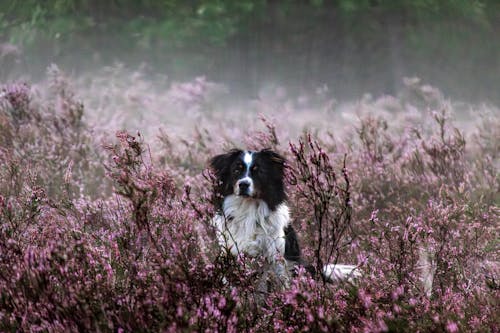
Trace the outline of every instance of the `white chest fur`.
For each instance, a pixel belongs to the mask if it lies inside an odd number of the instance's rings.
[[[279,205],[275,210],[271,211],[265,201],[252,199],[234,195],[230,195],[224,199],[223,206],[223,215],[215,215],[213,222],[218,231],[219,241],[222,247],[229,249],[232,254],[244,253],[256,257],[263,256],[270,262],[274,261],[277,254],[284,255],[285,245],[285,239],[284,228],[290,223],[289,210],[286,204]]]

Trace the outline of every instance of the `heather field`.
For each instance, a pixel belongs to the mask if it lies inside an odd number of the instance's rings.
[[[284,86],[265,86],[255,98],[232,100],[230,87],[199,77],[183,83],[116,65],[73,78],[52,65],[43,80],[36,83],[13,81],[0,87],[0,332],[28,331],[61,332],[75,331],[118,332],[156,331],[253,332],[283,331],[344,332],[499,332],[499,314],[500,110],[492,105],[471,105],[446,99],[438,89],[412,77],[401,81],[398,95],[365,95],[350,102],[338,102],[326,85],[300,94],[290,94]],[[258,258],[234,258],[219,251],[210,220],[214,210],[213,177],[206,164],[211,157],[233,147],[256,149],[273,148],[287,158],[287,188],[294,226],[299,232],[305,258],[316,266],[329,261],[359,265],[360,279],[328,283],[301,271],[288,288],[273,288],[265,297],[257,296],[254,283],[264,267]]]

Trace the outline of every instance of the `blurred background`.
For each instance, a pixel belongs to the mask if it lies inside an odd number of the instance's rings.
[[[404,77],[419,77],[422,81],[438,87],[447,98],[473,103],[484,102],[498,105],[500,101],[500,1],[495,0],[264,0],[46,0],[1,0],[0,5],[0,78],[2,82],[13,79],[40,80],[51,63],[55,63],[64,71],[77,77],[118,63],[127,68],[141,68],[142,75],[153,79],[161,76],[170,82],[191,80],[202,75],[209,81],[223,84],[234,98],[255,98],[266,86],[285,87],[289,95],[326,90],[338,100],[356,99],[368,92],[375,95],[398,94]]]

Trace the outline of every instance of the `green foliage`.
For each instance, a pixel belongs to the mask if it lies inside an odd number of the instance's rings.
[[[271,9],[276,7],[280,10],[286,10],[292,6],[303,6],[325,10],[339,11],[341,16],[356,18],[363,16],[368,12],[393,11],[403,12],[407,17],[417,17],[421,19],[435,18],[441,16],[458,15],[486,25],[493,19],[490,8],[498,7],[494,1],[444,0],[380,0],[376,1],[370,0],[312,0],[307,3],[300,1],[283,1],[278,3],[262,0],[246,0],[240,1],[218,0],[185,1],[177,0],[111,0],[107,1],[89,0],[47,0],[42,2],[34,0],[14,1],[0,3],[0,22],[4,25],[8,25],[8,29],[3,29],[5,36],[13,42],[25,45],[30,45],[43,36],[54,38],[63,34],[80,33],[90,30],[95,31],[130,31],[141,37],[136,42],[146,45],[154,39],[173,39],[176,43],[185,44],[202,39],[211,44],[222,45],[229,38],[239,33],[244,33],[243,29],[247,28],[242,22],[249,17],[256,21],[265,19]]]
[[[37,33],[54,37],[54,32],[81,33],[89,29],[102,32],[108,32],[116,29],[122,31],[133,31],[137,34],[144,35],[146,39],[155,36],[169,39],[177,30],[177,36],[173,36],[174,39],[188,40],[206,36],[215,44],[219,43],[237,31],[238,19],[242,16],[251,14],[263,1],[240,1],[236,2],[213,0],[197,1],[153,1],[149,0],[135,1],[120,0],[108,1],[48,0],[43,2],[27,0],[0,4],[0,12],[10,27],[8,34],[12,42],[28,45],[34,42],[36,38],[28,38],[33,33],[29,30],[38,30]]]
[[[91,64],[93,57],[107,63],[114,61],[117,54],[122,62],[137,59],[147,62],[166,64],[164,69],[172,76],[181,73],[184,77],[202,73],[210,75],[210,69],[220,68],[230,64],[237,67],[247,66],[247,73],[263,72],[267,74],[271,68],[278,80],[290,82],[302,81],[306,73],[316,78],[318,82],[329,82],[324,73],[331,73],[355,81],[363,81],[378,74],[381,68],[393,68],[395,81],[380,82],[380,86],[391,87],[405,75],[417,74],[432,82],[438,76],[450,82],[435,82],[442,86],[462,80],[455,73],[461,72],[465,78],[472,76],[483,85],[471,88],[481,92],[498,84],[498,71],[486,71],[480,73],[481,64],[490,64],[500,57],[500,47],[495,34],[499,27],[500,2],[493,0],[287,0],[280,1],[260,0],[105,0],[14,0],[0,2],[0,43],[11,43],[24,51],[24,61],[34,67],[39,64],[42,69],[49,62],[74,64],[75,54]],[[438,75],[429,63],[429,59],[441,64]],[[290,72],[290,67],[299,69]],[[226,50],[238,50],[232,53]]]

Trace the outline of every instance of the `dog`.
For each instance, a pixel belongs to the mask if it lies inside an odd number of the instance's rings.
[[[314,274],[314,269],[311,265],[307,265],[302,258],[297,234],[291,223],[284,182],[286,160],[280,155],[270,149],[256,151],[233,149],[226,153],[215,156],[210,161],[210,166],[215,175],[217,182],[215,190],[220,199],[217,203],[218,212],[213,219],[213,223],[216,229],[220,246],[236,257],[241,253],[253,257],[263,257],[269,268],[286,286],[289,278],[297,266],[302,265],[310,272]],[[330,265],[325,266],[322,273],[326,280],[333,281],[339,279],[347,279],[359,275],[354,265]]]

